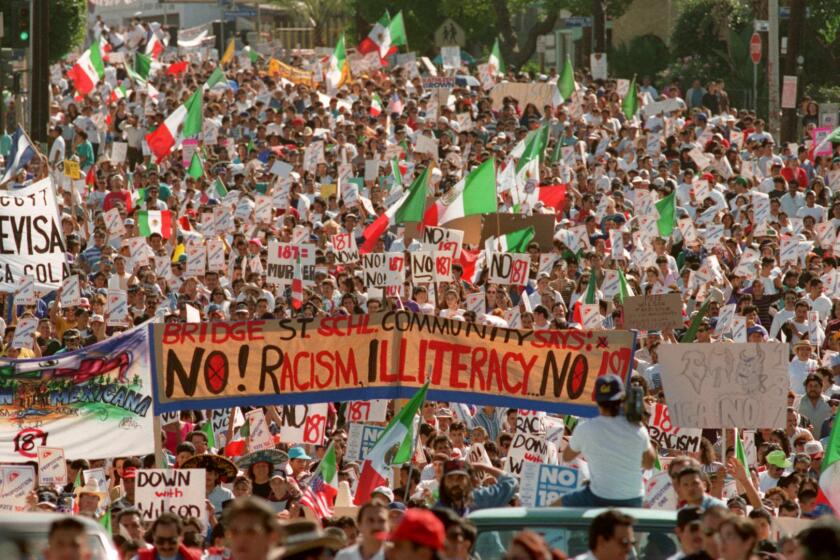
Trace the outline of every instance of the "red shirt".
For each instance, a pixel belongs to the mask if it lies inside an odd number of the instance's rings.
[[[103,210],[107,212],[109,210],[115,207],[117,203],[122,203],[129,215],[132,211],[132,205],[131,194],[127,191],[122,191],[120,192],[111,192],[106,195],[103,205]]]
[[[790,181],[795,178],[801,187],[805,187],[809,186],[807,174],[801,167],[797,167],[796,169],[788,167],[784,167],[781,171],[781,175],[785,178],[786,181]]]

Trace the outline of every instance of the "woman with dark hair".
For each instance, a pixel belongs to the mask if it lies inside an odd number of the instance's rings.
[[[525,530],[515,534],[511,541],[505,556],[505,560],[559,560],[567,558],[565,554],[558,550],[549,548],[545,542],[544,538],[536,532]]]
[[[756,527],[752,520],[745,517],[733,516],[725,519],[719,527],[721,560],[749,560],[757,544],[758,540]]]

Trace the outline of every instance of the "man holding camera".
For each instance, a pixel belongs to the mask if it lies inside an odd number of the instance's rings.
[[[642,469],[650,469],[654,464],[655,456],[647,430],[642,424],[640,418],[628,419],[623,412],[625,397],[624,383],[618,375],[608,374],[597,378],[595,386],[595,400],[599,409],[599,416],[580,423],[575,429],[563,454],[563,460],[568,463],[583,453],[590,470],[590,484],[577,491],[566,494],[552,505],[572,507],[606,507],[610,506],[641,507],[643,499]]]

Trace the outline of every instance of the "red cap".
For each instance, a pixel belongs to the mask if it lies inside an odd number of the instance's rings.
[[[389,540],[394,541],[405,540],[435,550],[443,549],[445,537],[445,532],[443,524],[430,510],[413,508],[406,511],[399,525],[390,535]]]
[[[130,467],[124,468],[122,474],[122,478],[125,479],[132,479],[136,478],[138,468],[131,466]]]

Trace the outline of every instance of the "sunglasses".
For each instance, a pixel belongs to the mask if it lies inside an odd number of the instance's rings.
[[[153,542],[157,545],[167,545],[165,544],[175,545],[179,542],[177,537],[155,537]]]

